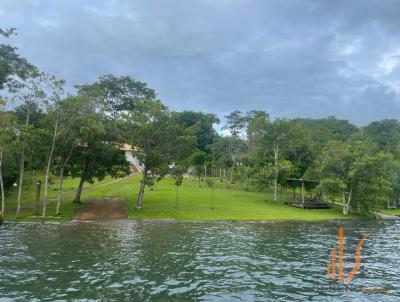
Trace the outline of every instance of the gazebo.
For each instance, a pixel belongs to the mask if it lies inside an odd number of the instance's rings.
[[[293,200],[288,200],[288,197],[286,193],[285,203],[291,206],[306,209],[320,209],[331,208],[332,204],[324,202],[322,196],[321,192],[312,196],[305,196],[305,183],[312,185],[318,184],[320,182],[316,180],[305,179],[301,178],[287,178],[287,181],[293,182],[301,186],[301,193],[300,197],[297,197],[294,192]],[[287,192],[287,187],[286,190]]]

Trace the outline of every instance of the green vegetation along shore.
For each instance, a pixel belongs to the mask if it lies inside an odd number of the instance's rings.
[[[99,183],[85,185],[82,195],[83,202],[93,197],[103,196],[122,197],[127,204],[129,212],[129,219],[152,219],[173,218],[180,221],[229,220],[269,221],[276,220],[304,220],[308,221],[319,220],[348,219],[360,218],[355,214],[344,216],[341,212],[341,208],[335,206],[331,209],[305,210],[288,206],[282,201],[274,202],[272,193],[258,192],[248,192],[237,186],[229,183],[217,182],[213,193],[214,201],[212,210],[211,190],[204,182],[200,182],[190,179],[184,179],[179,191],[178,208],[176,204],[176,188],[171,178],[166,178],[161,181],[153,188],[148,190],[145,197],[145,207],[141,210],[136,209],[136,199],[140,184],[140,175],[114,180],[108,178]],[[78,179],[66,178],[64,199],[59,217],[55,215],[55,202],[50,199],[46,221],[68,221],[73,219],[74,213],[79,206],[72,203]],[[32,215],[34,210],[33,203],[35,193],[33,185],[27,185],[23,197],[22,209],[18,221],[42,221]],[[8,208],[13,210],[17,204],[11,202],[15,199],[15,192],[11,192],[7,199],[10,201]],[[5,218],[8,222],[13,220],[14,211],[8,211]],[[51,184],[50,197],[56,196],[56,184]]]

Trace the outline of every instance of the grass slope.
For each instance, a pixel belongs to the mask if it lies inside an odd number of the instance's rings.
[[[61,207],[61,216],[55,216],[56,208],[57,186],[57,178],[52,175],[49,188],[49,201],[47,209],[47,213],[48,219],[66,221],[71,220],[78,205],[72,203],[76,189],[79,183],[79,179],[65,178],[63,188],[64,195],[64,200]],[[26,176],[23,187],[21,202],[21,207],[22,209],[18,221],[34,221],[37,219],[31,216],[34,212],[36,188],[36,182],[41,179],[42,183],[41,196],[41,206],[44,192],[44,176],[41,172],[34,176]],[[6,195],[6,209],[4,217],[5,221],[12,221],[15,216],[15,212],[17,205],[18,188],[12,188]],[[95,189],[99,186],[109,183],[112,179],[110,177],[106,177],[103,181],[92,184],[84,184],[84,190],[88,191],[89,190]],[[40,215],[42,209],[40,207]]]
[[[185,178],[179,190],[179,208],[175,207],[176,188],[170,179],[163,179],[153,191],[147,187],[144,195],[143,210],[137,210],[135,207],[140,178],[134,175],[124,179],[113,182],[108,179],[94,185],[86,184],[82,197],[83,201],[92,197],[106,196],[121,197],[126,201],[129,211],[129,217],[135,219],[142,219],[175,218],[182,221],[201,220],[321,220],[357,218],[355,215],[343,216],[339,208],[304,210],[288,206],[280,202],[272,202],[272,193],[247,192],[238,186],[217,182],[214,191],[214,210],[211,209],[211,190],[203,182],[199,188],[199,182]],[[55,217],[55,201],[51,201],[48,208],[49,219],[65,221],[72,219],[77,206],[71,203],[75,189],[78,183],[78,179],[66,179],[64,201],[62,207],[62,214],[60,218]],[[23,209],[20,220],[32,221],[33,206],[34,194],[34,186],[27,184],[23,197]],[[7,196],[7,209],[15,208],[16,192],[13,192]],[[55,182],[50,189],[50,197],[56,197]],[[6,220],[12,220],[14,214],[9,212],[5,216]]]
[[[383,209],[379,211],[383,213],[386,214],[391,215],[400,216],[400,209]]]

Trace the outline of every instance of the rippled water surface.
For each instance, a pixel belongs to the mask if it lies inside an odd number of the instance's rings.
[[[0,226],[0,301],[56,300],[147,301],[352,301],[400,301],[400,265],[400,222],[352,221],[344,224],[346,275],[355,262],[355,249],[359,238],[364,234],[369,234],[369,239],[365,242],[361,269],[352,284],[355,289],[346,292],[343,288],[336,289],[326,276],[326,262],[331,249],[337,245],[337,234],[338,222],[289,222],[267,223],[233,222],[181,223],[173,224],[121,221],[112,223],[47,225],[35,224],[9,224]],[[363,293],[359,288],[383,287],[391,290],[385,293]]]

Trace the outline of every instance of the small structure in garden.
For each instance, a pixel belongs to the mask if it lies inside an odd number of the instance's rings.
[[[287,178],[287,187],[290,182],[293,192],[293,199],[289,200],[287,192],[287,188],[286,186],[285,203],[291,206],[306,209],[326,209],[332,207],[331,203],[324,202],[322,192],[314,189],[319,181],[300,178],[301,179],[291,178]],[[300,196],[296,195],[296,187],[301,186],[301,191]],[[309,190],[306,193],[306,187]]]

